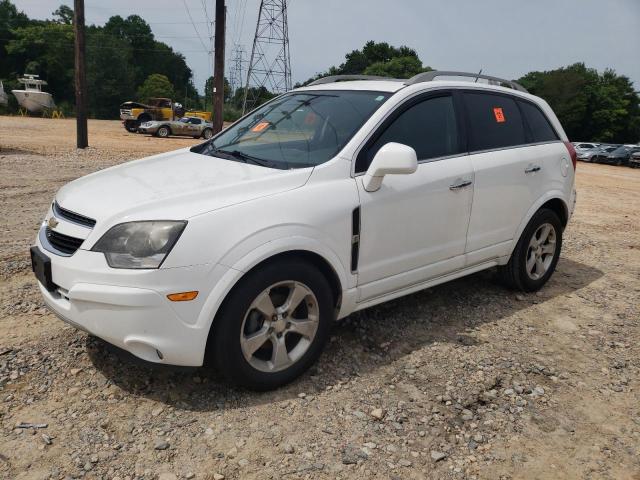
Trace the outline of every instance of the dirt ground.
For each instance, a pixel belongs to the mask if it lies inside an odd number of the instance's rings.
[[[640,479],[640,170],[602,165],[578,164],[578,208],[567,230],[558,270],[541,293],[523,295],[505,290],[486,272],[423,291],[356,314],[336,324],[329,347],[313,370],[291,385],[274,392],[258,394],[229,387],[209,370],[161,367],[147,364],[69,327],[45,310],[31,273],[27,253],[49,202],[59,187],[70,180],[120,162],[196,143],[190,139],[159,139],[126,133],[118,122],[90,121],[90,149],[81,153],[74,149],[74,121],[0,117],[0,197],[3,233],[0,244],[0,478],[13,479],[290,479],[374,478],[379,479]]]

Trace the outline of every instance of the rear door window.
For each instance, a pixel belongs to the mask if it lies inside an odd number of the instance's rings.
[[[487,93],[465,92],[464,96],[468,118],[469,131],[468,135],[470,152],[504,148],[527,144],[523,120],[519,109],[514,99],[507,96]]]
[[[547,118],[537,106],[525,101],[518,101],[525,119],[533,143],[548,142],[559,140],[560,139]],[[593,148],[593,145],[589,144],[582,144],[587,146],[581,148]]]

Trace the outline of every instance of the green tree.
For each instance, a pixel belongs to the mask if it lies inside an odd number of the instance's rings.
[[[150,98],[159,97],[174,98],[175,93],[173,85],[165,75],[159,74],[151,74],[144,82],[137,92],[138,99],[143,102],[147,102]]]
[[[69,25],[73,25],[74,12],[72,8],[68,6],[63,4],[51,14],[55,17],[58,17],[58,23]]]
[[[24,58],[18,55],[8,55],[6,49],[7,45],[15,38],[14,30],[25,27],[29,24],[29,18],[23,13],[18,11],[16,7],[8,0],[0,0],[0,78],[7,79],[23,73],[17,71],[24,67]]]
[[[530,72],[518,81],[533,94],[544,98],[554,110],[570,139],[581,141],[585,140],[618,143],[636,142],[640,137],[640,99],[634,90],[633,85],[627,77],[617,75],[612,69],[600,74],[597,70],[587,67],[581,62],[566,67],[544,72]]]
[[[432,70],[428,67],[423,67],[422,63],[418,58],[411,56],[404,56],[402,57],[394,57],[387,61],[382,61],[376,62],[367,67],[363,73],[367,75],[373,75],[396,78],[409,78],[412,76],[425,71]]]
[[[345,61],[338,66],[331,67],[325,72],[319,74],[296,86],[305,85],[319,78],[330,75],[364,74],[384,76],[398,78],[407,78],[422,72],[432,70],[429,66],[425,68],[416,51],[406,46],[394,47],[385,42],[377,43],[373,41],[368,41],[361,50],[354,50],[345,55]]]
[[[100,118],[117,118],[119,104],[124,100],[132,98],[135,94],[134,79],[134,71],[131,67],[132,63],[132,54],[124,41],[101,30],[92,32],[88,34],[87,63],[87,84],[89,109],[93,116]]]

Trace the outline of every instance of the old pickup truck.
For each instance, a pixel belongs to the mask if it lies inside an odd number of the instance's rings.
[[[211,112],[186,110],[178,103],[173,102],[170,98],[151,98],[147,104],[131,101],[124,102],[120,107],[120,117],[126,130],[133,133],[137,132],[142,123],[152,121],[172,121],[187,116],[200,118],[205,121],[211,121]]]

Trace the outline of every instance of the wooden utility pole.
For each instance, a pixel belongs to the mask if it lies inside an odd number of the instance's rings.
[[[225,34],[226,12],[225,0],[216,0],[215,15],[215,34],[214,57],[214,80],[213,107],[212,112],[213,132],[217,133],[221,131],[223,127],[224,84],[224,67],[225,45]]]
[[[74,0],[74,23],[75,45],[75,85],[76,107],[77,139],[77,148],[86,148],[88,144],[87,116],[86,99],[86,83],[85,60],[85,25],[84,0]]]

